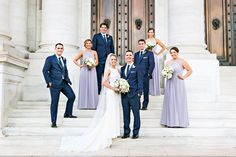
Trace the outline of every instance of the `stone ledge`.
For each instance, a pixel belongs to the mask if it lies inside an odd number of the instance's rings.
[[[21,67],[25,69],[27,69],[29,65],[29,62],[25,59],[18,57],[14,56],[8,52],[6,51],[0,51],[0,64],[1,62],[5,63],[9,63],[13,65]]]

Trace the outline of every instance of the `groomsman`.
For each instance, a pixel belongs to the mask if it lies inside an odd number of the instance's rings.
[[[138,46],[140,50],[139,51],[135,53],[134,59],[134,63],[142,73],[143,79],[143,86],[144,100],[142,104],[142,110],[147,110],[148,105],[149,101],[149,80],[152,79],[152,75],[155,65],[154,56],[152,52],[151,51],[145,50],[146,46],[146,42],[144,39],[140,39],[138,42]],[[141,108],[141,104],[140,102],[140,106]]]
[[[143,84],[142,75],[142,74],[138,68],[134,65],[133,60],[133,52],[129,50],[128,50],[125,55],[125,59],[126,63],[121,69],[121,78],[123,78],[127,80],[130,86],[130,90],[128,93],[124,94],[121,95],[122,101],[123,114],[124,126],[124,134],[121,138],[128,138],[130,135],[130,130],[131,132],[130,125],[130,115],[131,109],[134,117],[133,134],[132,138],[135,139],[139,137],[140,121],[140,115],[139,108],[140,104],[139,100],[142,93]]]
[[[51,56],[47,57],[43,68],[43,73],[47,86],[50,90],[51,98],[51,107],[50,105],[51,120],[52,124],[51,127],[55,128],[57,127],[56,123],[57,119],[58,105],[60,94],[61,91],[68,99],[66,106],[66,109],[64,114],[64,118],[76,118],[78,117],[72,115],[73,105],[75,99],[75,95],[71,87],[69,86],[72,84],[69,78],[66,60],[67,59],[62,56],[64,49],[64,47],[62,43],[57,43],[55,46],[55,54]]]
[[[97,76],[98,86],[98,92],[100,95],[101,88],[102,76],[104,73],[105,64],[107,57],[110,53],[114,53],[114,48],[113,39],[111,35],[107,34],[108,26],[106,23],[101,23],[100,26],[100,33],[94,35],[93,39],[92,40],[93,47],[91,48],[96,51],[97,51],[98,55],[98,60],[99,62],[97,66],[96,67]]]

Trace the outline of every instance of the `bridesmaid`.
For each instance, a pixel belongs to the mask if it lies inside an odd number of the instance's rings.
[[[157,96],[161,94],[160,87],[160,72],[159,65],[160,67],[159,59],[159,55],[163,53],[166,49],[166,47],[160,40],[155,38],[155,29],[153,28],[149,28],[148,31],[148,39],[146,39],[146,41],[147,45],[149,43],[153,45],[155,45],[155,47],[151,50],[154,54],[155,63],[155,67],[152,75],[153,77],[149,82],[149,94],[153,96]],[[158,46],[162,47],[161,48],[161,49],[158,53],[157,50]]]
[[[187,100],[186,91],[184,83],[184,79],[191,75],[192,71],[191,67],[190,66],[185,60],[178,57],[179,53],[179,49],[176,47],[172,47],[170,50],[170,54],[172,58],[171,60],[166,63],[166,65],[172,67],[174,70],[174,72],[171,79],[167,79],[166,84],[164,99],[162,112],[161,119],[161,124],[167,127],[188,127],[189,125],[188,113],[187,104]],[[186,74],[182,75],[184,70],[187,70]]]
[[[85,59],[88,58],[93,58],[95,61],[95,66],[99,65],[98,64],[98,57],[97,52],[92,50],[92,41],[89,39],[88,39],[84,41],[84,45],[85,49],[84,51],[80,51],[76,56],[73,61],[80,69],[79,86],[78,105],[78,109],[96,109],[98,101],[98,92],[97,81],[96,70],[94,66],[91,70],[90,70],[83,64],[79,64],[78,61],[81,57],[83,62],[84,63]]]

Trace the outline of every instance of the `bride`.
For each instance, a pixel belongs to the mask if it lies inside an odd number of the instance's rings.
[[[110,54],[107,58],[105,69],[103,84],[103,88],[100,96],[98,106],[94,116],[91,123],[87,129],[86,129],[82,135],[78,136],[72,136],[62,137],[60,148],[61,151],[80,152],[92,152],[103,149],[110,146],[112,143],[112,139],[120,136],[120,114],[121,98],[120,94],[115,93],[114,88],[114,82],[120,78],[120,73],[118,69],[118,65],[117,56],[114,54]]]

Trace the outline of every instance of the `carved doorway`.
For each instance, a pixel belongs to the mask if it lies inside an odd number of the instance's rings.
[[[208,50],[211,52],[216,54],[218,59],[219,60],[221,65],[236,65],[236,0],[205,0],[205,7],[206,35],[206,42],[208,46]]]
[[[92,19],[91,23],[92,30],[91,34],[93,35],[99,32],[99,23],[105,22],[109,24],[109,33],[113,36],[115,47],[116,52],[121,62],[124,63],[124,55],[125,51],[129,49],[135,52],[138,50],[137,44],[138,40],[142,38],[146,39],[146,33],[149,27],[154,27],[154,19],[155,19],[154,15],[155,9],[154,0],[92,0]]]

